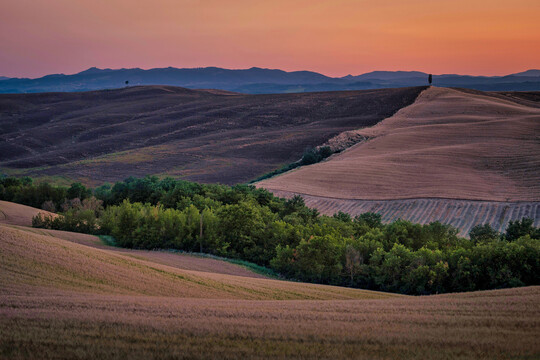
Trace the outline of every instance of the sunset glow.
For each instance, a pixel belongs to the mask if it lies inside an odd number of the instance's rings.
[[[363,73],[374,70],[416,70],[434,73],[460,73],[476,75],[501,75],[540,67],[540,0],[474,0],[436,1],[430,0],[390,1],[339,0],[331,1],[303,0],[204,0],[2,0],[0,4],[0,76],[37,77],[52,73],[74,73],[93,66],[104,68],[203,67],[248,68],[253,66],[291,70],[313,70],[332,76]]]

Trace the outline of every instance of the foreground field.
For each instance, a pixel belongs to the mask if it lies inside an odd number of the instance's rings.
[[[290,282],[225,274],[182,269],[145,258],[145,253],[126,253],[94,248],[58,238],[49,234],[36,234],[33,229],[15,228],[0,224],[0,249],[2,255],[0,285],[4,294],[18,294],[27,292],[29,288],[47,288],[88,293],[165,296],[189,298],[240,299],[343,299],[392,297],[397,295],[321,285]]]
[[[539,287],[446,296],[376,300],[328,301],[262,301],[191,299],[144,296],[120,296],[61,293],[22,296],[4,295],[0,296],[0,350],[3,358],[33,358],[38,354],[41,359],[84,358],[121,358],[142,359],[165,358],[335,358],[399,359],[534,359],[540,355],[540,346],[536,338],[540,330]]]
[[[540,287],[534,287],[460,294],[414,297],[354,289],[249,277],[248,271],[242,276],[227,274],[229,264],[216,260],[202,272],[193,267],[212,259],[200,259],[196,262],[185,262],[186,255],[141,251],[125,251],[105,246],[94,236],[28,228],[19,217],[19,225],[0,224],[0,358],[87,359],[240,358],[335,358],[406,359],[531,359],[540,356],[540,345],[536,339],[540,328]],[[24,212],[24,208],[13,206],[5,214]]]

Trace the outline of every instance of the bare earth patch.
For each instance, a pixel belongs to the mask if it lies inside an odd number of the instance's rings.
[[[194,181],[231,184],[247,182],[263,174],[299,159],[306,147],[320,145],[341,132],[373,125],[413,102],[424,87],[311,93],[256,95],[237,94],[219,91],[193,90],[169,86],[138,86],[120,89],[72,93],[22,94],[0,94],[0,166],[5,173],[37,177],[60,176],[93,185],[122,180],[129,176],[168,175]]]

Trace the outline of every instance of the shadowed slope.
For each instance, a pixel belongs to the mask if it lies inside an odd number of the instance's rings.
[[[333,198],[374,200],[420,198],[439,198],[507,201],[540,201],[540,145],[538,139],[540,128],[540,109],[495,97],[461,92],[453,89],[431,88],[422,93],[414,104],[403,109],[393,116],[370,128],[359,131],[360,135],[367,136],[369,140],[354,146],[343,153],[333,156],[327,161],[309,166],[261,182],[257,185],[269,189]]]
[[[196,181],[231,183],[246,182],[262,174],[299,159],[306,147],[320,145],[330,138],[344,131],[373,125],[414,101],[424,87],[374,90],[295,94],[255,95],[233,94],[216,91],[194,90],[165,86],[147,86],[79,93],[59,93],[0,95],[0,166],[18,174],[64,176],[93,184],[124,179],[131,175],[166,174]]]

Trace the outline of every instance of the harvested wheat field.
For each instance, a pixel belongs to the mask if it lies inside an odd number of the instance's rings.
[[[517,219],[520,215],[532,216],[538,224],[540,217],[536,204],[540,199],[540,107],[501,95],[432,87],[423,91],[414,103],[374,126],[356,131],[356,135],[369,139],[331,157],[326,161],[297,169],[276,177],[259,182],[257,186],[266,188],[281,195],[290,196],[294,194],[306,195],[307,203],[329,213],[362,207],[361,202],[367,200],[373,201],[407,199],[412,201],[385,203],[386,212],[399,214],[402,219],[419,220],[417,215],[423,212],[421,219],[439,220],[459,227],[463,233],[474,223],[489,222],[497,228],[504,227],[509,220]],[[489,217],[488,213],[499,211],[469,204],[474,210],[466,216],[472,221],[463,225],[445,218],[442,214],[460,207],[455,200],[492,201],[500,209],[508,208],[498,216]],[[447,204],[442,208],[429,199],[440,199]],[[421,198],[423,203],[410,204]],[[388,216],[386,220],[394,220],[396,216]],[[331,200],[336,200],[334,206],[330,205]],[[529,209],[522,211],[522,204]],[[358,200],[354,205],[349,200]],[[401,212],[406,206],[410,210]]]
[[[540,287],[437,296],[413,297],[362,290],[180,269],[110,248],[84,245],[84,235],[62,232],[60,239],[56,233],[0,223],[0,357],[53,359],[88,358],[286,358],[446,359],[450,358],[477,359],[534,358],[540,354],[537,335],[540,330]]]
[[[473,94],[451,89],[433,87],[424,91],[413,104],[400,110],[393,116],[372,127],[366,128],[358,133],[370,139],[354,146],[324,162],[307,166],[257,184],[265,188],[326,197],[369,200],[424,198],[439,198],[498,201],[523,201],[540,200],[540,144],[538,138],[540,131],[540,109],[479,93]]]
[[[15,225],[31,226],[32,222],[32,218],[40,213],[47,216],[57,216],[56,214],[43,210],[23,205],[5,201],[0,200],[0,222],[3,223]]]

